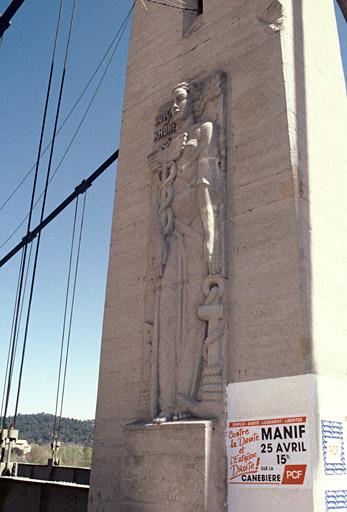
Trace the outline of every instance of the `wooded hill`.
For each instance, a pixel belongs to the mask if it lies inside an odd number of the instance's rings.
[[[19,438],[27,440],[30,443],[35,443],[41,445],[51,443],[54,420],[54,415],[45,413],[40,413],[36,414],[18,414],[17,418],[16,427],[19,431]],[[79,420],[71,418],[62,418],[61,425],[61,434],[60,438],[62,442],[72,444],[87,446],[92,446],[94,427],[94,420]]]

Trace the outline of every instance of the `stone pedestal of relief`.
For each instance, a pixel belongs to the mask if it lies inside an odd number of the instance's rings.
[[[115,212],[110,256],[89,504],[89,511],[206,510],[210,512],[225,511],[225,501],[230,512],[287,510],[324,512],[346,507],[347,484],[345,461],[346,408],[341,399],[346,393],[346,243],[343,237],[346,230],[346,161],[344,85],[332,2],[260,0],[256,2],[208,0],[201,16],[189,21],[184,12],[149,4],[147,15],[139,3],[135,9],[123,119]],[[155,340],[159,340],[155,318],[158,283],[155,273],[154,226],[157,193],[152,184],[156,171],[155,143],[173,141],[182,133],[171,126],[171,120],[165,117],[173,89],[181,82],[205,84],[214,76],[225,82],[216,96],[208,95],[204,109],[195,108],[198,123],[211,122],[218,126],[221,169],[221,232],[223,269],[215,275],[223,281],[212,320],[204,309],[212,285],[196,304],[196,314],[205,327],[203,342],[221,326],[223,332],[218,345],[222,371],[207,383],[205,342],[196,356],[200,362],[190,399],[193,420],[154,425],[150,422],[160,411],[160,388]],[[203,384],[213,384],[221,396],[205,401]],[[180,411],[187,407],[187,400],[177,404]],[[170,154],[165,163],[178,161]],[[159,228],[165,225],[159,214]],[[204,499],[197,499],[198,487]]]
[[[124,430],[126,444],[122,464],[121,489],[121,497],[119,509],[129,512],[141,510],[151,512],[158,512],[164,509],[168,512],[202,510],[207,506],[209,474],[211,470],[211,457],[209,449],[212,435],[212,421],[180,421],[161,425],[141,424],[128,426]]]

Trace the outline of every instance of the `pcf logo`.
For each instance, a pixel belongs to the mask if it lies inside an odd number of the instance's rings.
[[[303,485],[305,477],[307,465],[285,465],[284,470],[282,481],[281,483],[285,485]]]

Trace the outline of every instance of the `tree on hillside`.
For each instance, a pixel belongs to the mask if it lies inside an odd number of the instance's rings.
[[[37,414],[18,414],[16,425],[19,431],[19,438],[26,439],[29,443],[44,444],[51,443],[52,439],[53,426],[54,422],[54,416],[46,413],[41,413]],[[61,435],[60,437],[62,442],[76,444],[74,445],[92,446],[94,427],[94,420],[79,420],[71,418],[62,418],[61,425]]]

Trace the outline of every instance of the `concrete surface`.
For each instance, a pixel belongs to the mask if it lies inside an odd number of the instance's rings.
[[[185,13],[150,3],[146,12],[139,1],[135,9],[126,88],[105,310],[89,506],[89,512],[110,512],[120,507],[123,457],[127,454],[125,425],[150,417],[150,395],[151,319],[153,315],[153,297],[149,295],[148,268],[150,263],[151,199],[151,178],[146,158],[152,151],[155,117],[177,83],[216,71],[226,74],[226,139],[227,153],[225,209],[227,269],[228,280],[225,286],[227,326],[223,376],[225,402],[228,383],[249,383],[309,374],[346,379],[347,244],[345,239],[347,214],[346,143],[346,107],[343,75],[332,1],[279,0],[209,0],[204,2],[204,13],[196,18],[188,33],[182,34]],[[217,444],[211,450],[224,469],[210,476],[215,499],[208,507],[208,512],[222,512],[226,499],[226,456],[224,444],[225,415],[220,422]],[[306,510],[326,511],[318,490],[310,494]],[[249,489],[249,501],[245,500],[235,508],[229,504],[229,512],[245,512],[257,504]],[[282,510],[295,510],[296,491],[292,488]],[[322,386],[310,388],[318,417]],[[278,489],[267,500],[265,510],[278,510]],[[137,510],[147,510],[146,502],[140,500]],[[292,397],[300,408],[300,397]]]
[[[121,505],[119,510],[130,512],[138,512],[142,511],[157,512],[164,510],[168,512],[197,510],[197,512],[206,510],[205,505],[208,489],[209,447],[212,430],[212,422],[183,421],[157,425],[149,424],[128,426],[125,430],[125,441],[127,445],[122,462],[121,493]],[[184,492],[185,488],[189,488],[189,492]]]

